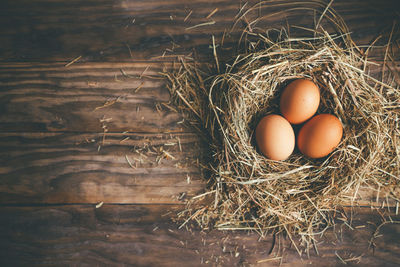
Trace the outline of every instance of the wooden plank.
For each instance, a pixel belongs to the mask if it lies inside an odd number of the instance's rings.
[[[169,101],[169,93],[165,86],[165,81],[158,75],[164,65],[160,63],[156,63],[134,62],[136,63],[98,63],[74,64],[66,68],[62,63],[13,63],[0,65],[0,131],[28,131],[97,132],[102,131],[105,123],[109,132],[182,132],[184,127],[177,122],[182,121],[182,117],[176,113],[164,107],[161,103]],[[107,122],[102,122],[105,118]]]
[[[146,204],[165,203],[169,204],[182,203],[189,198],[206,190],[205,182],[207,178],[197,166],[198,160],[207,159],[207,153],[205,146],[196,133],[155,134],[123,133],[75,133],[0,133],[0,204],[55,203],[129,203]],[[386,199],[383,191],[380,192],[380,199],[376,199],[376,193],[367,187],[361,187],[358,191],[357,199],[351,204],[353,194],[349,194],[349,201],[343,205],[386,207],[393,207],[397,205],[390,199]]]
[[[301,259],[288,239],[279,235],[275,240],[275,246],[271,235],[261,239],[256,233],[239,232],[202,231],[192,228],[188,231],[184,229],[177,229],[178,225],[170,222],[170,218],[183,207],[174,205],[104,205],[97,209],[92,205],[76,205],[78,206],[0,207],[0,261],[3,266],[38,265],[54,266],[78,264],[92,266],[102,265],[113,266],[127,265],[142,266],[277,266],[281,263],[282,266],[343,266],[342,260],[351,266],[359,265],[366,266],[397,266],[400,259],[400,224],[386,224],[381,227],[374,241],[374,249],[368,248],[371,238],[382,221],[377,212],[372,212],[367,209],[356,209],[352,221],[346,221],[355,230],[351,230],[345,224],[337,225],[336,230],[328,230],[323,238],[317,237],[319,256],[314,250],[310,250],[309,258],[304,252]],[[400,217],[391,215],[398,221]]]
[[[199,170],[196,166],[197,160],[201,155],[200,142],[197,136],[193,134],[149,134],[119,133],[96,134],[88,133],[1,133],[0,138],[0,203],[97,203],[101,202],[110,203],[182,203],[187,198],[203,190],[205,186]]]
[[[0,59],[10,61],[70,61],[80,56],[82,61],[127,61],[160,57],[164,50],[173,48],[177,51],[186,53],[195,46],[200,55],[211,54],[209,47],[211,33],[220,38],[225,30],[231,28],[234,19],[243,4],[239,1],[223,0],[210,1],[198,0],[188,2],[182,0],[166,1],[140,1],[94,0],[81,1],[45,0],[38,1],[17,0],[0,3],[0,44]],[[348,24],[356,42],[360,44],[368,44],[382,32],[389,32],[398,10],[397,0],[372,1],[354,0],[349,1],[340,0],[334,1],[333,6],[344,18]],[[279,10],[285,12],[267,18],[262,27],[273,28],[290,24],[310,27],[314,22],[314,11],[298,10],[291,12],[288,6],[269,9],[262,14]],[[215,20],[215,24],[191,29],[188,28]],[[316,2],[312,6],[323,10],[326,3]],[[226,40],[226,47],[232,47],[237,38]],[[217,12],[207,19],[207,16],[217,7]],[[284,0],[277,4],[286,4],[292,1]],[[252,0],[247,6],[260,2]],[[237,34],[242,30],[239,28],[231,34]],[[193,13],[184,21],[190,12]]]
[[[157,62],[107,63],[76,63],[66,68],[62,63],[15,63],[0,64],[0,132],[43,132],[47,131],[56,132],[102,132],[105,126],[109,132],[122,132],[126,131],[141,133],[178,132],[192,132],[193,130],[182,125],[183,117],[179,114],[162,105],[169,101],[169,93],[166,87],[166,81],[159,73],[165,67],[172,68],[171,64]],[[382,67],[373,65],[370,74],[378,77]]]

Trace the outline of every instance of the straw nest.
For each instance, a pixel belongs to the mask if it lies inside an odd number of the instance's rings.
[[[167,72],[172,101],[191,123],[195,127],[200,130],[209,146],[210,155],[203,164],[208,171],[208,187],[206,192],[192,199],[182,214],[183,225],[193,220],[204,228],[212,227],[223,230],[252,229],[263,234],[270,231],[285,232],[292,241],[296,238],[308,245],[334,223],[334,214],[343,203],[351,203],[359,198],[359,188],[366,187],[382,192],[398,201],[398,187],[400,180],[400,88],[388,79],[384,82],[370,71],[370,64],[366,57],[368,50],[363,53],[353,42],[346,30],[345,23],[337,23],[340,33],[330,34],[322,29],[310,31],[311,35],[304,38],[289,38],[283,28],[274,38],[271,31],[248,35],[247,50],[226,66],[226,72],[214,75],[195,62],[181,59],[179,70]],[[321,103],[317,112],[334,114],[340,119],[344,127],[343,137],[338,147],[326,157],[321,159],[309,159],[296,150],[286,161],[269,160],[259,153],[254,142],[254,131],[259,119],[270,113],[280,114],[278,105],[280,93],[287,83],[298,78],[312,79],[319,87],[321,92]],[[222,66],[216,57],[215,68]],[[342,21],[336,18],[331,21]]]

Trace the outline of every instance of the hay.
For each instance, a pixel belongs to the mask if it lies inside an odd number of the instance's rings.
[[[310,246],[327,229],[334,224],[334,213],[344,204],[357,200],[359,188],[367,186],[375,190],[383,191],[399,202],[397,190],[400,182],[400,89],[395,83],[381,81],[368,74],[369,64],[365,54],[352,41],[344,23],[329,7],[319,12],[336,22],[337,34],[330,34],[319,25],[318,30],[309,29],[310,35],[303,38],[289,38],[287,29],[257,33],[248,31],[242,36],[246,41],[246,51],[238,56],[226,69],[225,73],[213,75],[210,70],[204,70],[203,65],[182,59],[178,70],[165,73],[169,80],[171,99],[178,109],[205,138],[211,154],[203,167],[209,171],[207,192],[192,199],[181,214],[183,225],[192,220],[204,228],[214,227],[223,230],[256,230],[262,235],[270,231],[286,233],[300,252],[293,239],[299,238],[302,245]],[[279,114],[279,98],[281,90],[287,83],[296,78],[307,78],[313,80],[321,89],[321,103],[317,113],[330,113],[336,115],[344,126],[343,138],[336,150],[323,159],[309,159],[296,150],[287,161],[273,161],[266,158],[257,151],[253,138],[255,127],[260,118],[271,113]],[[213,38],[215,69],[223,66],[217,57]]]

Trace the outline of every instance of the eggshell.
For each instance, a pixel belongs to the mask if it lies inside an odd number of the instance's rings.
[[[295,144],[295,137],[293,129],[289,122],[283,117],[279,115],[268,115],[261,119],[259,123],[256,128],[255,137],[256,135],[256,140],[259,150],[268,158],[274,160],[284,160],[288,158],[294,150]]]
[[[316,84],[309,80],[305,79],[297,79],[289,84],[283,91],[280,100],[280,110],[282,114],[290,123],[295,124],[299,124],[305,122],[315,114],[318,108],[320,100],[320,93],[318,88]]]
[[[336,146],[340,143],[342,136],[343,130],[342,125],[338,118],[332,115],[328,114],[321,114],[314,117],[303,125],[298,134],[297,139],[297,145],[300,151],[305,155],[312,158],[320,158],[326,156],[333,151]]]

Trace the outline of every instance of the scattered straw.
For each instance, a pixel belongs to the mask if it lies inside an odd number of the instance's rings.
[[[199,24],[186,28],[186,30],[189,30],[194,29],[199,27],[208,26],[206,25],[211,25],[215,24],[215,21],[208,21],[210,22],[206,22]]]
[[[184,19],[184,22],[186,22],[189,17],[190,17],[193,12],[192,10],[191,10]]]
[[[211,18],[214,14],[218,12],[219,9],[217,8],[215,8],[211,13],[206,16],[206,20],[207,19]]]
[[[126,48],[127,46],[130,57],[131,58],[133,59],[133,54],[129,45],[129,44],[126,43]]]
[[[129,159],[128,155],[125,155],[126,160],[131,168],[136,169],[136,168]]]
[[[70,66],[81,59],[82,57],[83,56],[78,56],[78,57],[74,59],[70,62],[65,65],[65,67],[69,67]]]
[[[322,235],[334,222],[334,215],[341,205],[357,198],[359,188],[366,186],[381,193],[385,192],[398,201],[400,155],[398,146],[400,142],[400,90],[398,84],[378,79],[379,71],[375,73],[368,66],[374,67],[351,39],[346,25],[330,6],[314,10],[322,16],[317,23],[318,29],[301,28],[310,34],[301,38],[291,38],[286,29],[256,32],[259,18],[245,24],[246,29],[241,38],[247,49],[229,64],[223,64],[217,56],[215,48],[215,38],[212,39],[215,66],[211,68],[198,63],[180,58],[180,69],[165,73],[172,100],[177,110],[186,115],[185,119],[202,132],[209,146],[210,156],[204,167],[209,174],[208,191],[192,199],[185,210],[179,214],[186,225],[191,220],[207,230],[210,226],[223,230],[255,230],[262,234],[269,232],[285,232],[301,255],[302,249],[296,243],[310,247],[316,244],[315,238]],[[295,151],[287,161],[275,161],[267,159],[258,152],[254,143],[254,130],[259,120],[265,115],[279,112],[279,96],[282,88],[295,78],[306,78],[314,81],[321,89],[321,102],[317,113],[328,113],[336,115],[344,125],[344,134],[341,142],[334,152],[322,159],[310,159]],[[336,27],[336,33],[328,33],[322,26],[322,17]],[[237,18],[241,21],[250,12],[243,7]],[[224,73],[214,74],[219,67],[227,66]],[[338,258],[345,262],[337,253]]]
[[[116,97],[116,98],[111,100],[107,100],[102,106],[99,106],[94,109],[94,111],[104,108],[111,106],[117,102],[118,102],[118,100],[122,97],[120,96]]]
[[[266,262],[279,260],[279,261],[283,258],[281,257],[275,257],[273,258],[269,258],[261,260],[258,260],[257,263],[262,263]]]

